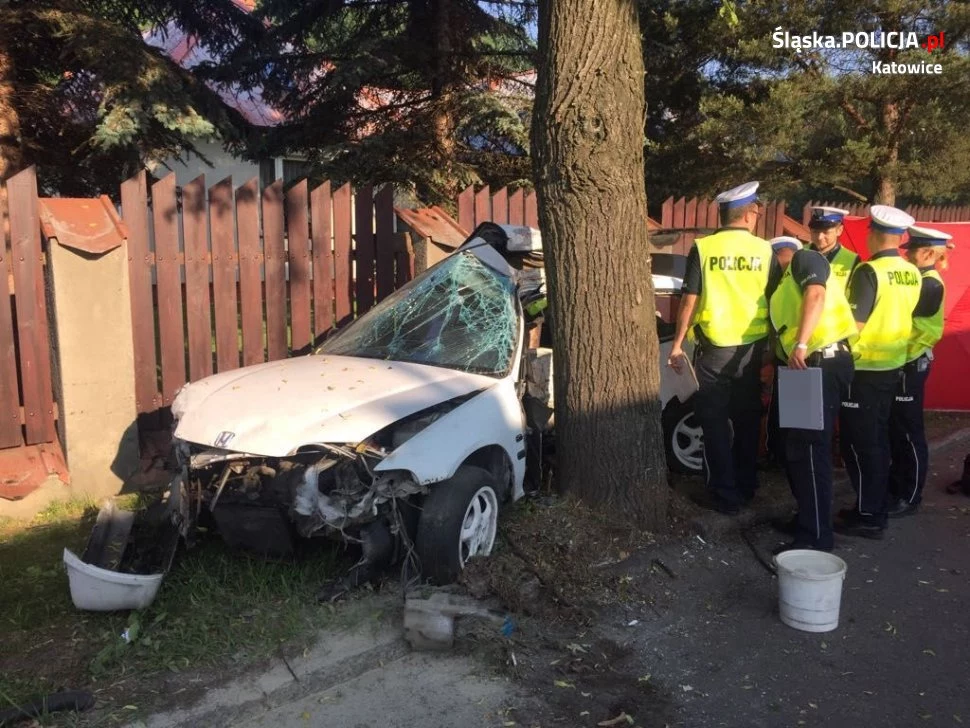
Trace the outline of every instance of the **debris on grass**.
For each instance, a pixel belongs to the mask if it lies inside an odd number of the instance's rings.
[[[652,565],[657,567],[664,571],[670,578],[674,579],[678,578],[675,572],[674,572],[662,561],[658,558],[654,558],[650,561]]]

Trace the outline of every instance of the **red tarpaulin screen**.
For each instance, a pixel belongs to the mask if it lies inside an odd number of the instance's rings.
[[[927,384],[925,409],[970,411],[970,222],[958,223],[916,223],[951,234],[956,247],[948,252],[948,269],[941,274],[946,287],[944,312],[945,320],[944,336],[934,349],[935,358]],[[855,251],[865,260],[869,257],[866,242],[869,218],[846,217],[841,243]]]

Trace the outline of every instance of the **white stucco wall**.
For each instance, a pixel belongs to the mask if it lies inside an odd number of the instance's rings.
[[[235,157],[224,150],[221,144],[217,142],[196,145],[208,161],[208,165],[200,156],[188,155],[182,160],[170,159],[159,165],[152,172],[158,177],[165,177],[170,171],[176,173],[177,186],[183,186],[193,180],[201,174],[205,175],[206,186],[210,187],[228,177],[232,177],[234,187],[239,187],[253,178],[259,178],[259,164]]]

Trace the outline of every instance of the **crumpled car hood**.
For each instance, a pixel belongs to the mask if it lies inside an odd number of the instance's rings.
[[[313,355],[253,366],[212,376],[186,386],[173,403],[173,411],[180,419],[174,436],[192,443],[263,456],[285,456],[301,446],[319,443],[339,444],[358,443],[389,424],[432,405],[496,385],[499,379],[419,364],[329,355]]]

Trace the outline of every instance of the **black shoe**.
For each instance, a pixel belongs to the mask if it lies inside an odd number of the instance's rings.
[[[916,514],[919,509],[919,503],[910,503],[904,499],[899,499],[894,505],[890,506],[888,513],[889,517],[893,518],[897,518]]]
[[[956,494],[961,493],[970,496],[970,455],[967,455],[964,461],[963,472],[961,478],[946,487],[946,492],[950,494]]]
[[[811,550],[827,552],[831,552],[833,548],[819,548],[812,544],[795,541],[781,545],[772,550],[772,554],[776,555],[793,550]]]
[[[727,515],[736,515],[740,512],[740,508],[737,504],[731,503],[722,497],[714,493],[708,492],[705,492],[691,496],[691,500],[700,507]]]
[[[886,527],[872,524],[859,520],[847,521],[849,522],[836,523],[834,527],[835,532],[842,535],[866,538],[874,540],[879,540],[883,539]]]
[[[794,535],[797,529],[797,515],[790,518],[779,518],[771,520],[771,526],[777,531],[786,535]]]

